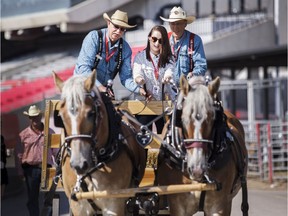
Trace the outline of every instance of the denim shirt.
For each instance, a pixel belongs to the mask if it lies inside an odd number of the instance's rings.
[[[172,51],[174,50],[173,54],[176,55],[176,66],[175,70],[176,78],[176,82],[179,86],[179,81],[182,73],[186,76],[187,76],[190,71],[190,62],[189,55],[190,47],[189,49],[190,39],[190,34],[192,33],[186,30],[185,31],[183,35],[179,41],[175,44],[173,35],[172,34],[169,40],[170,40],[170,44]],[[194,63],[192,74],[198,76],[204,76],[207,69],[207,64],[203,45],[202,40],[199,35],[194,34],[194,46],[192,58],[193,58],[193,65]]]
[[[94,64],[95,58],[98,53],[98,34],[97,30],[93,30],[87,34],[83,41],[82,45],[76,64],[74,71],[74,75],[83,75],[88,76],[92,71]],[[109,60],[110,61],[106,62],[106,42],[107,28],[101,30],[103,34],[103,46],[101,56],[102,57],[99,62],[96,69],[97,71],[96,86],[102,85],[106,86],[109,79],[113,79],[114,74],[114,70],[118,64],[117,58],[119,51],[118,47],[120,39],[112,47],[109,38],[108,40],[109,54],[113,53],[114,49],[116,51]],[[126,87],[128,90],[133,91],[138,93],[140,89],[137,85],[133,80],[132,76],[131,61],[132,50],[128,43],[123,39],[122,60],[122,64],[120,68],[119,75],[120,80],[122,85]]]

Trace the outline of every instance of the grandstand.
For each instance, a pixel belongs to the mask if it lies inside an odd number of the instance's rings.
[[[21,130],[27,124],[23,120],[22,111],[32,104],[36,103],[44,110],[46,99],[59,97],[52,80],[51,71],[56,71],[61,77],[65,79],[72,75],[77,56],[81,45],[82,40],[89,30],[106,26],[102,16],[103,12],[110,14],[116,9],[127,11],[130,17],[129,23],[138,25],[138,28],[125,32],[125,38],[131,44],[134,54],[145,46],[147,33],[153,25],[160,23],[159,15],[167,17],[170,10],[174,5],[182,5],[189,13],[197,16],[197,20],[193,24],[189,25],[188,29],[200,35],[203,40],[209,69],[208,74],[214,76],[219,75],[222,81],[221,96],[224,105],[234,113],[242,120],[247,122],[247,129],[258,122],[257,121],[287,120],[287,76],[287,1],[275,0],[176,0],[113,0],[109,1],[87,0],[35,0],[27,1],[3,0],[1,4],[2,10],[1,32],[2,36],[1,57],[1,116],[2,132],[7,138],[8,148],[13,148],[16,142],[14,134]],[[128,93],[117,80],[114,85],[119,99]],[[17,124],[10,124],[17,119]],[[168,28],[167,24],[163,23]]]

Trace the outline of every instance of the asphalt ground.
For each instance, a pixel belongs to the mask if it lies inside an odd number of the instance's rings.
[[[248,199],[250,208],[249,213],[250,216],[270,216],[274,215],[281,216],[287,216],[287,182],[277,182],[273,184],[262,182],[256,179],[248,179]],[[9,183],[6,188],[4,197],[1,201],[1,216],[9,216],[11,215],[16,216],[29,216],[28,211],[26,207],[27,198],[27,194],[25,185],[25,181],[19,177],[17,171],[15,167],[14,159],[13,155],[8,158],[7,166],[9,178]],[[59,202],[59,215],[64,216],[69,216],[69,204],[67,198],[63,192],[58,192],[60,197]],[[233,201],[232,212],[231,216],[242,216],[241,207],[241,200],[242,202],[241,190]],[[40,204],[40,209],[43,205],[44,192],[41,191],[39,200]],[[194,215],[198,216],[202,216],[204,214],[200,212]]]

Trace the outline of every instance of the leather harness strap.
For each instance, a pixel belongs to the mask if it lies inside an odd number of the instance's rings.
[[[97,31],[98,35],[98,52],[95,57],[94,64],[92,70],[92,71],[97,68],[98,65],[101,58],[102,51],[103,47],[103,34],[101,30],[99,30]]]
[[[97,216],[97,211],[100,210],[97,206],[92,199],[87,199],[87,200],[95,212],[94,216],[96,214]],[[89,191],[87,185],[85,181],[84,180],[80,183],[82,184],[80,185],[83,192],[87,192]]]
[[[198,210],[200,211],[204,211],[204,206],[206,194],[206,191],[201,191],[200,197]]]
[[[45,216],[49,215],[50,209],[51,209],[54,196],[60,177],[62,175],[62,171],[61,164],[62,166],[61,156],[61,152],[62,148],[61,147],[58,151],[56,159],[56,165],[57,163],[55,176],[54,178],[51,185],[49,190],[46,194],[44,200],[44,205],[41,212],[41,216]]]
[[[241,208],[243,215],[244,216],[248,216],[249,205],[248,202],[247,182],[246,176],[244,174],[245,166],[247,166],[247,163],[243,163],[244,160],[245,162],[245,159],[242,153],[244,152],[241,149],[240,143],[235,139],[236,141],[234,147],[235,145],[236,151],[236,155],[237,167],[240,179],[242,190],[242,199]]]
[[[92,68],[92,70],[97,68],[97,67],[99,63],[102,58],[101,56],[103,48],[103,34],[101,30],[97,30],[98,36],[98,52],[95,57],[94,64]],[[123,47],[123,40],[121,37],[119,40],[119,49],[118,56],[116,58],[117,60],[117,64],[115,68],[114,69],[113,74],[111,78],[112,79],[114,79],[119,71],[120,71],[121,66],[123,61],[122,57]]]
[[[192,72],[194,67],[193,57],[194,47],[194,40],[195,34],[191,32],[190,31],[189,45],[188,52],[190,63],[189,68],[189,72]],[[170,40],[171,35],[172,37],[172,32],[168,32],[168,37]]]

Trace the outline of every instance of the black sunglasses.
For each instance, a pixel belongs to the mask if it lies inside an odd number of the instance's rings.
[[[111,22],[111,23],[114,27],[114,28],[118,30],[118,29],[123,32],[127,31],[126,30],[126,28],[124,28],[114,24],[114,23]]]
[[[159,41],[159,44],[162,44],[162,39],[160,38],[159,40],[157,37],[153,37],[153,35],[151,38],[154,44],[155,43],[158,41]]]

